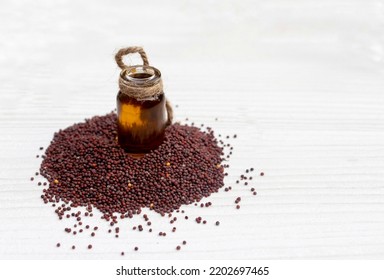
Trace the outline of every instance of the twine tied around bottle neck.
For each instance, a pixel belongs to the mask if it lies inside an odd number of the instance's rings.
[[[138,100],[143,100],[152,98],[156,98],[159,94],[163,92],[163,84],[161,78],[157,83],[146,86],[136,86],[127,82],[123,77],[123,75],[130,66],[124,64],[123,60],[123,56],[133,53],[139,53],[142,59],[144,66],[149,66],[148,58],[143,48],[138,46],[133,46],[131,47],[123,48],[118,51],[115,56],[115,60],[117,64],[122,70],[121,74],[119,76],[119,85],[120,91],[130,97],[134,98]],[[171,105],[168,99],[166,99],[166,108],[168,115],[168,120],[167,125],[171,125],[173,118],[173,110]]]

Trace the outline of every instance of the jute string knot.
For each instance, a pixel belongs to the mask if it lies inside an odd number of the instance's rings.
[[[119,85],[120,91],[130,97],[134,98],[138,100],[143,100],[152,98],[156,98],[159,94],[163,93],[163,84],[161,78],[159,79],[157,83],[145,85],[136,85],[133,83],[128,83],[124,78],[125,73],[130,66],[124,64],[123,60],[123,56],[133,53],[139,53],[141,57],[143,62],[143,66],[149,66],[148,58],[145,52],[142,47],[136,46],[131,47],[123,48],[118,51],[115,56],[115,60],[117,64],[122,70],[122,71],[119,77]],[[166,108],[168,115],[168,120],[167,124],[170,125],[173,119],[173,110],[171,105],[168,99],[166,99]]]

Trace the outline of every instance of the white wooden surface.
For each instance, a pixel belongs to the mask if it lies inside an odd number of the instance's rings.
[[[127,259],[159,259],[264,258],[277,259],[348,258],[368,259],[384,257],[384,150],[383,1],[300,1],[100,1],[23,1],[1,0],[0,8],[0,259],[120,259],[119,253],[124,249]],[[238,133],[227,184],[232,185],[245,168],[252,167],[267,174],[253,182],[259,196],[254,197],[240,187],[229,193],[221,192],[208,199],[215,205],[209,209],[184,207],[190,217],[202,215],[211,223],[220,219],[220,227],[198,225],[191,221],[178,221],[176,233],[163,238],[151,234],[128,231],[132,224],[122,223],[122,236],[118,239],[104,234],[108,226],[102,223],[100,232],[92,241],[93,251],[84,249],[91,239],[87,236],[69,236],[64,233],[65,222],[58,221],[51,207],[42,204],[40,197],[41,188],[28,180],[39,167],[38,147],[48,145],[54,132],[93,115],[106,113],[114,109],[118,71],[112,56],[121,47],[135,44],[144,46],[153,65],[161,69],[168,97],[178,106],[175,118],[182,120],[188,117],[193,121],[212,125],[218,133]],[[152,214],[155,232],[170,229],[170,224]],[[242,209],[234,210],[233,199],[242,196]],[[179,253],[173,249],[184,239],[189,243]],[[140,252],[132,252],[133,246],[140,246]],[[69,249],[73,243],[78,247],[74,252]],[[59,250],[54,246],[58,241],[63,245]],[[133,57],[132,62],[139,62],[139,57]]]

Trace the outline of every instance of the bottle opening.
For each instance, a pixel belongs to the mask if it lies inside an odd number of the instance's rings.
[[[160,71],[154,67],[141,65],[139,66],[132,66],[127,68],[123,70],[121,74],[123,78],[127,81],[137,84],[155,83],[160,79],[161,75]]]
[[[154,76],[148,73],[131,73],[133,74],[129,74],[129,77],[133,79],[147,79],[152,77]]]

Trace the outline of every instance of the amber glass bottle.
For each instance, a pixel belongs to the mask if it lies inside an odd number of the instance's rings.
[[[159,70],[153,67],[144,65],[126,67],[120,74],[120,90],[117,95],[118,132],[118,143],[128,152],[134,154],[139,154],[146,153],[158,147],[162,142],[164,138],[164,131],[167,125],[168,117],[166,107],[166,99],[162,87],[158,85],[161,81],[161,74]],[[130,92],[140,92],[140,90],[152,91],[151,97],[136,96]]]

